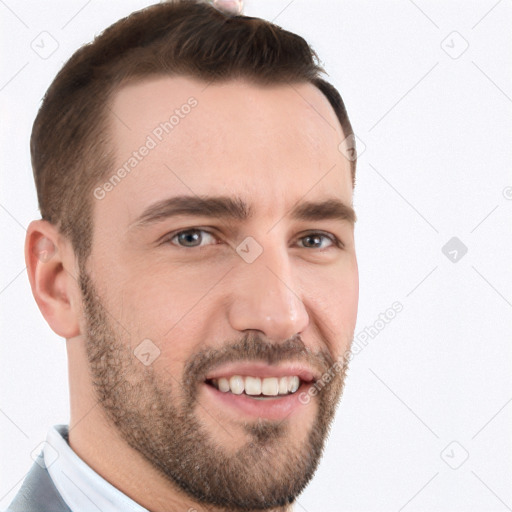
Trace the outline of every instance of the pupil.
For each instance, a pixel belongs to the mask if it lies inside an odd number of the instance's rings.
[[[183,232],[179,234],[179,238],[180,242],[186,242],[186,246],[189,241],[193,242],[195,241],[197,242],[200,237],[199,232],[197,231],[186,231],[188,232]],[[193,243],[192,243],[192,245],[198,245]]]
[[[315,245],[321,244],[319,236],[314,236],[310,235],[305,237],[307,241],[308,240],[315,240],[315,243],[314,241],[313,245],[317,244]],[[308,243],[305,244],[308,246]]]

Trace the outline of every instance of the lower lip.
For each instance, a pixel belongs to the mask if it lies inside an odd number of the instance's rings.
[[[299,399],[300,394],[308,391],[312,383],[301,383],[300,387],[295,393],[285,396],[260,400],[251,398],[244,393],[237,395],[230,392],[224,392],[220,391],[212,385],[204,383],[203,385],[208,400],[212,400],[220,403],[222,407],[228,407],[236,411],[238,415],[241,413],[249,416],[277,420],[283,420],[305,406]]]

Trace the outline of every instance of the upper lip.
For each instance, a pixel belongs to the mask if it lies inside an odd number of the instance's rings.
[[[234,362],[219,366],[207,373],[205,381],[223,377],[228,378],[234,375],[260,377],[258,378],[271,377],[298,376],[301,381],[309,382],[318,380],[319,376],[313,369],[303,364],[297,363],[292,363],[276,365],[271,365],[261,362]]]

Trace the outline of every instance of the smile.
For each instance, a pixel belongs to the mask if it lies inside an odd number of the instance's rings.
[[[236,395],[244,394],[253,397],[268,397],[285,396],[295,393],[299,388],[301,382],[299,376],[267,377],[262,378],[253,376],[234,375],[230,377],[223,377],[212,379],[207,382],[223,393],[232,393]]]
[[[304,407],[299,398],[301,394],[306,392],[319,379],[319,373],[309,367],[299,363],[294,363],[279,365],[269,365],[262,362],[250,362],[246,361],[227,364],[217,368],[208,373],[205,377],[203,390],[205,399],[213,404],[226,415],[237,418],[241,415],[245,416],[279,420],[290,419],[301,410],[303,414],[310,414],[310,408]]]

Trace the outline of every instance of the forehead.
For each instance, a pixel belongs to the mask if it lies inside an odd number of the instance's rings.
[[[289,207],[306,194],[312,200],[335,195],[350,205],[352,192],[349,161],[344,158],[338,147],[344,136],[334,111],[320,90],[308,83],[261,86],[242,80],[209,84],[185,77],[160,77],[126,86],[116,93],[111,105],[111,128],[115,153],[115,167],[105,181],[123,167],[122,179],[115,183],[99,206],[99,210],[108,206],[112,211],[119,207],[124,210],[122,222],[126,226],[150,203],[175,195],[245,195],[248,203],[257,203],[269,215]]]

